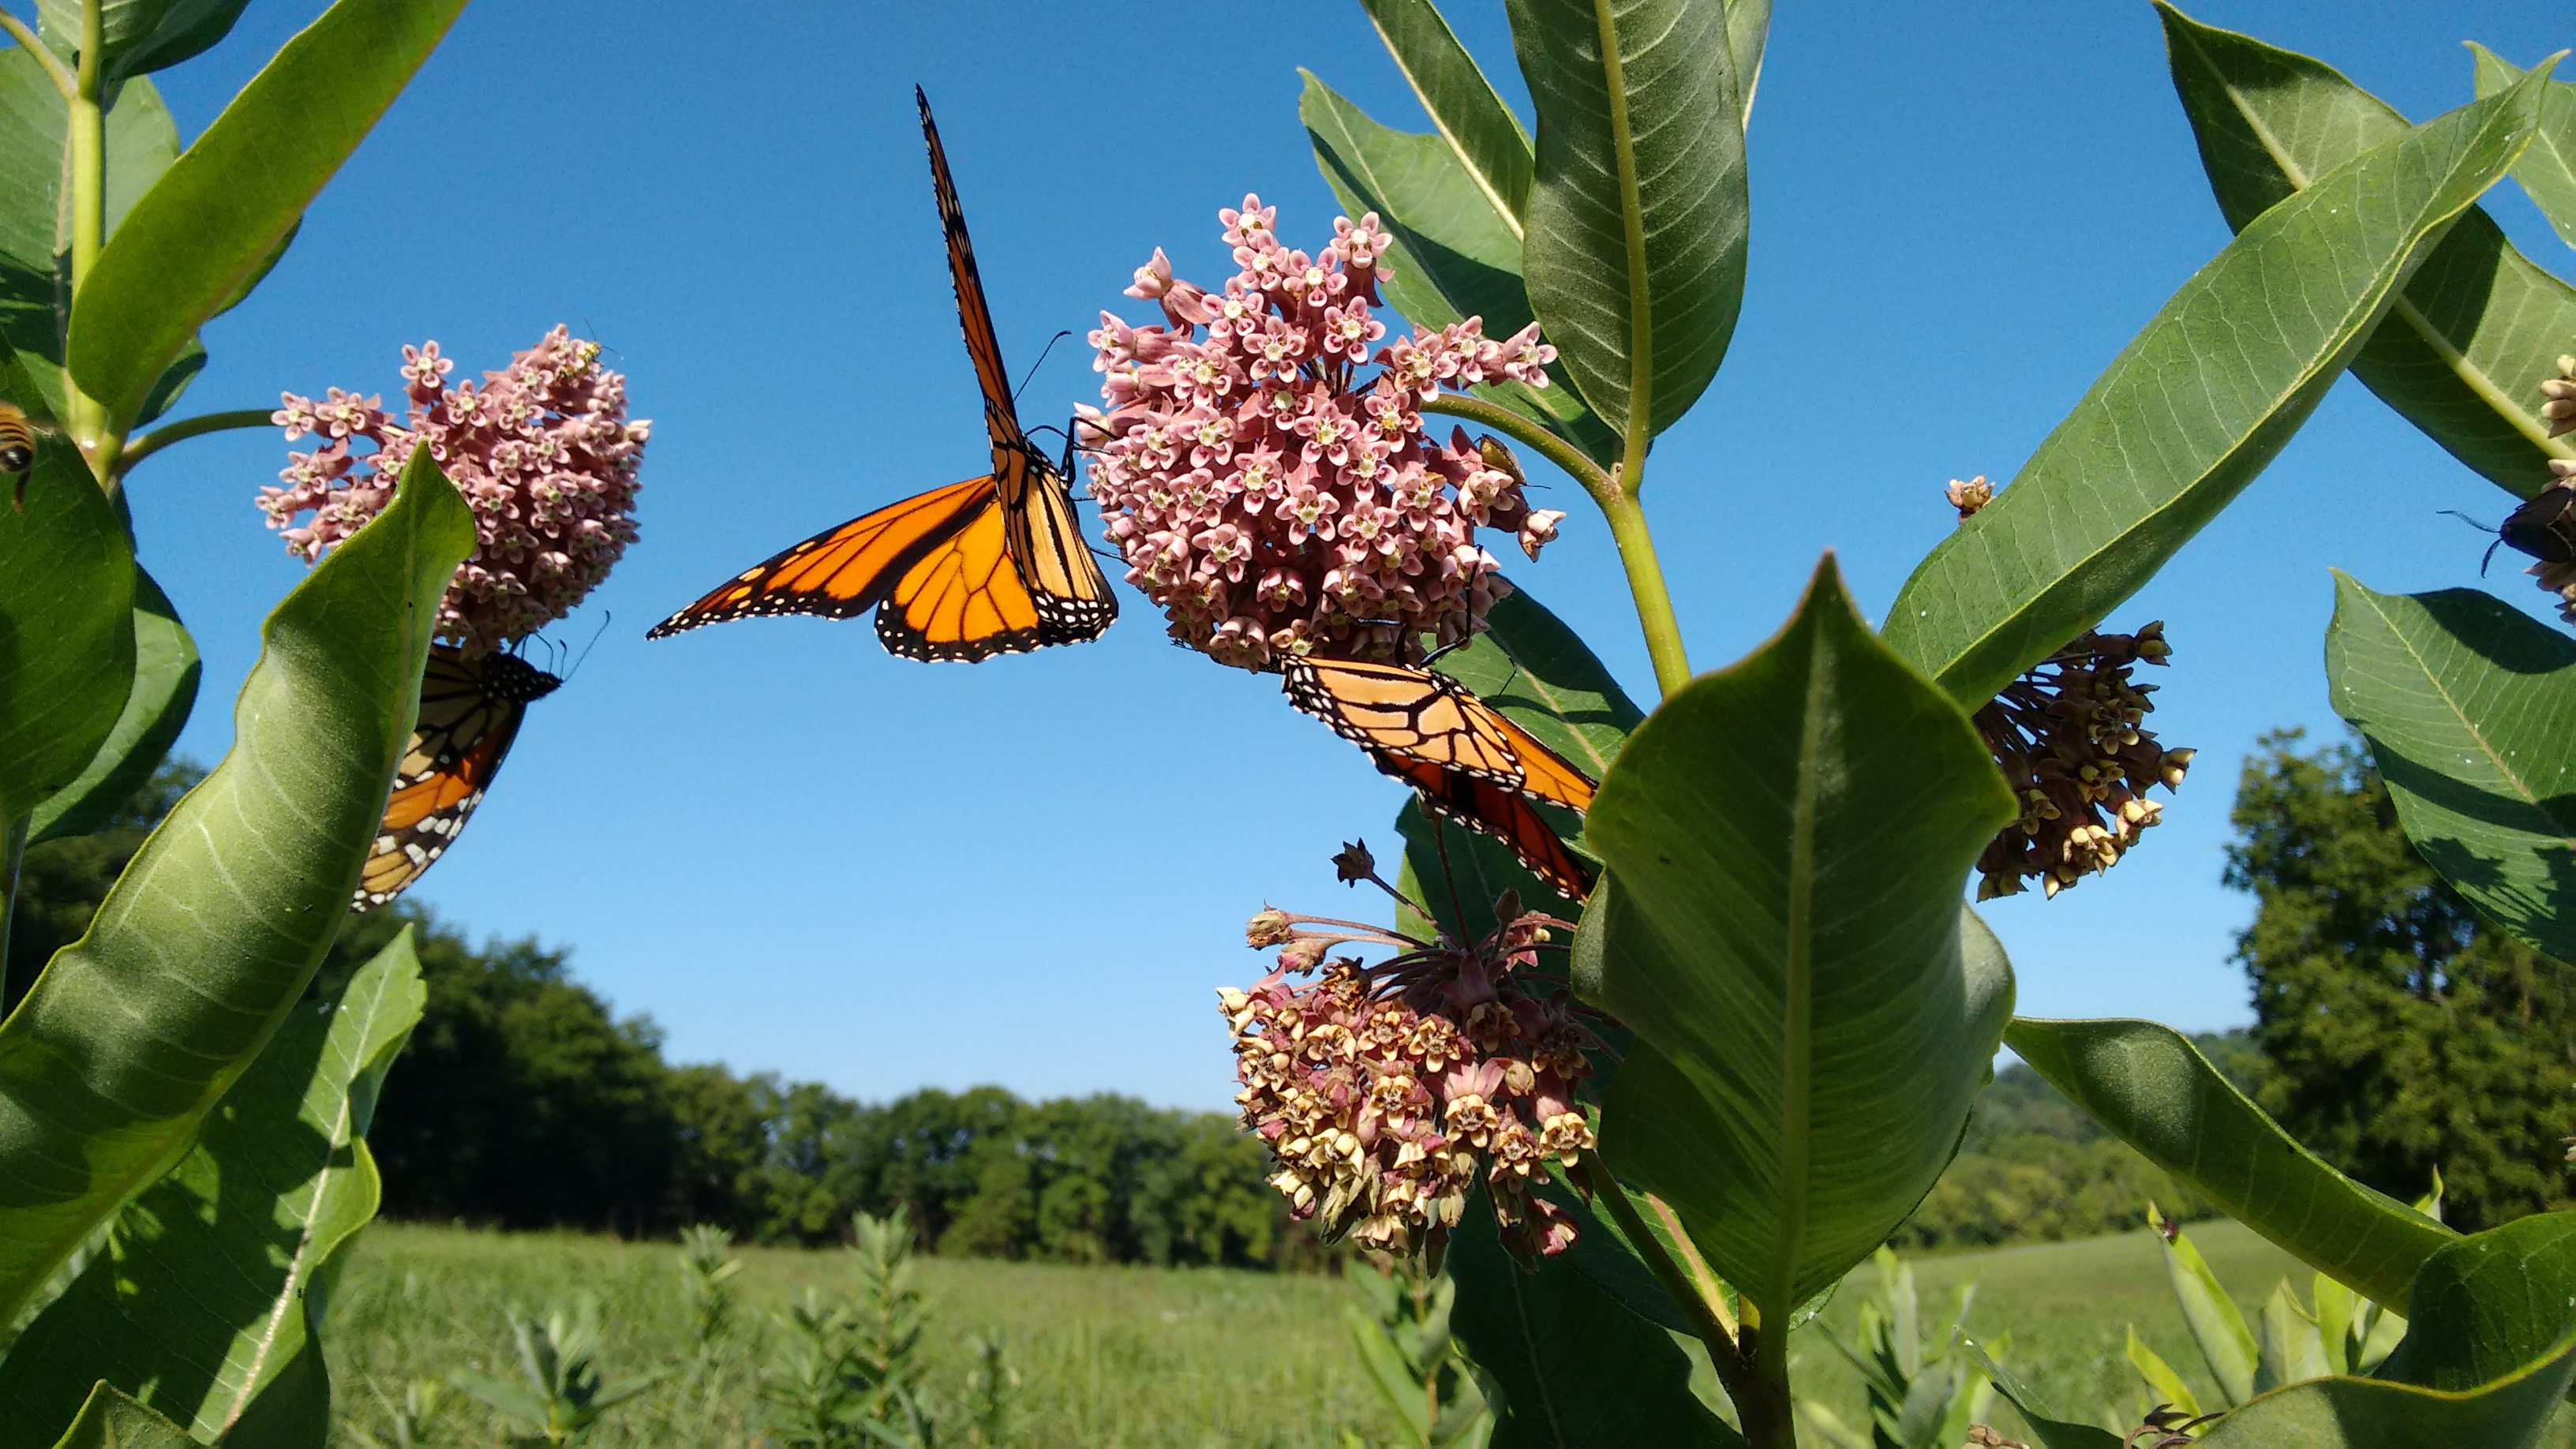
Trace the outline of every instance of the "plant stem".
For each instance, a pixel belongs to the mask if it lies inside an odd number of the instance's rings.
[[[1793,1399],[1788,1370],[1788,1317],[1784,1315],[1775,1321],[1763,1319],[1748,1302],[1744,1313],[1749,1340],[1746,1356],[1751,1383],[1747,1394],[1735,1399],[1746,1440],[1752,1449],[1797,1449]]]
[[[1669,695],[1689,680],[1690,671],[1677,620],[1634,485],[1642,469],[1642,452],[1616,476],[1525,417],[1480,399],[1444,393],[1420,406],[1423,412],[1451,415],[1473,421],[1526,445],[1575,478],[1602,511],[1618,546],[1661,693]]]
[[[119,482],[140,462],[165,447],[195,437],[219,431],[275,426],[273,409],[242,409],[204,414],[167,424],[146,434],[122,450],[112,470],[112,479]]]
[[[1740,1414],[1747,1413],[1746,1399],[1756,1388],[1735,1331],[1721,1304],[1711,1300],[1678,1264],[1633,1205],[1615,1178],[1600,1164],[1597,1153],[1583,1158],[1579,1171],[1595,1202],[1605,1207],[1624,1234],[1693,1323],[1695,1335],[1703,1341],[1717,1375]]]
[[[70,98],[66,140],[71,220],[71,288],[75,302],[104,245],[104,145],[102,0],[83,0],[81,37],[74,91]],[[121,439],[110,435],[113,425],[100,405],[66,372],[66,419],[71,437],[106,490],[114,492],[116,456]]]
[[[1622,488],[1603,501],[1602,508],[1620,552],[1661,693],[1669,697],[1692,677],[1678,624],[1642,508],[1632,493]]]
[[[74,97],[77,79],[41,42],[34,32],[12,13],[0,9],[0,28],[33,56],[67,102]]]
[[[24,993],[27,984],[9,980],[7,970],[11,921],[14,914],[15,897],[33,817],[29,814],[9,815],[0,825],[0,1011],[13,1006]],[[0,813],[5,813],[6,801],[0,801]]]

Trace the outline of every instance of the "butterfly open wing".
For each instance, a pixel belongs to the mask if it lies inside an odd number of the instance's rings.
[[[485,795],[517,735],[529,703],[554,691],[561,680],[509,655],[489,655],[470,663],[452,646],[435,645],[428,659],[414,732],[396,774],[378,837],[363,867],[351,910],[361,913],[382,906],[412,884],[451,846]]]
[[[1013,566],[1006,545],[1005,514],[997,499],[902,575],[875,616],[877,634],[888,651],[908,658],[973,662],[997,653],[1024,652],[1051,642],[1034,600]]]
[[[918,495],[838,526],[792,546],[737,576],[649,630],[647,638],[664,637],[708,624],[761,614],[803,614],[850,619],[880,605],[925,557],[997,506],[991,478],[976,478]]]

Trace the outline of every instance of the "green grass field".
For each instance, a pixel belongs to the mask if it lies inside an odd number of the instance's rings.
[[[1035,1445],[1162,1446],[1331,1446],[1390,1443],[1393,1422],[1361,1375],[1341,1315],[1352,1293],[1337,1277],[922,1259],[918,1271],[931,1308],[932,1386],[954,1393],[963,1385],[967,1334],[999,1335],[1023,1380],[1024,1442]],[[332,1302],[329,1339],[343,1414],[359,1426],[385,1432],[368,1380],[399,1398],[403,1383],[463,1366],[514,1375],[505,1308],[514,1303],[537,1309],[594,1293],[605,1309],[604,1367],[612,1377],[669,1363],[684,1352],[688,1329],[676,1248],[568,1235],[521,1235],[380,1223],[364,1239]],[[2011,1335],[2008,1363],[2072,1418],[2137,1397],[2122,1350],[2128,1324],[2208,1392],[2145,1230],[2117,1237],[1914,1260],[1926,1318],[1946,1320],[1955,1287],[1977,1280],[1970,1330],[1984,1340]],[[747,1445],[756,1443],[752,1378],[767,1317],[808,1282],[835,1293],[849,1286],[849,1268],[836,1251],[747,1249],[739,1284],[745,1339],[703,1384],[672,1383],[615,1412],[592,1442],[598,1445]],[[2284,1275],[2307,1297],[2309,1271],[2233,1223],[2206,1223],[2190,1231],[2248,1317]],[[1852,1420],[1859,1403],[1855,1378],[1822,1337],[1809,1333],[1798,1353],[1804,1387]],[[501,1425],[477,1405],[453,1395],[433,1443],[488,1446]],[[1875,1277],[1864,1267],[1826,1309],[1825,1322],[1847,1329]],[[1998,1404],[1998,1427],[2017,1422]]]

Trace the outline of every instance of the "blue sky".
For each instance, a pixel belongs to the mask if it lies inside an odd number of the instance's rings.
[[[654,434],[642,474],[641,543],[561,634],[578,645],[608,609],[616,620],[571,684],[536,708],[497,790],[416,896],[470,930],[568,945],[581,978],[664,1027],[671,1055],[820,1080],[864,1097],[993,1081],[1030,1095],[1119,1090],[1171,1105],[1223,1106],[1231,1072],[1211,988],[1260,974],[1239,925],[1258,906],[1345,912],[1326,857],[1353,835],[1389,844],[1398,789],[1259,679],[1171,648],[1139,595],[1101,643],[964,667],[893,659],[863,623],[754,619],[648,645],[642,629],[728,574],[817,529],[984,466],[977,400],[952,313],[909,88],[932,94],[1014,368],[1061,328],[1085,329],[1157,244],[1199,280],[1223,275],[1214,210],[1258,189],[1292,242],[1327,236],[1334,211],[1295,118],[1302,64],[1394,126],[1427,129],[1356,6],[777,3],[748,9],[600,0],[479,0],[323,200],[262,290],[206,332],[213,359],[180,411],[272,405],[280,389],[396,392],[400,344],[436,337],[464,375],[500,365],[559,320],[609,346]],[[2166,296],[2227,239],[2170,85],[2148,5],[1780,5],[1753,122],[1750,291],[1724,374],[1654,454],[1647,503],[1697,668],[1724,666],[1772,632],[1827,547],[1873,617],[1952,520],[1939,491],[1949,477],[2007,477]],[[2033,894],[1991,906],[2031,1015],[2145,1015],[2194,1029],[2250,1020],[2243,975],[2226,959],[2250,905],[2218,884],[2237,763],[2266,728],[2335,732],[2320,663],[2332,565],[2401,591],[2473,584],[2484,542],[2438,509],[2497,518],[2510,504],[2345,380],[2269,472],[2109,626],[2165,619],[2176,651],[2155,724],[2201,759],[2164,823],[2118,871],[2049,903]],[[205,693],[180,748],[206,763],[222,754],[261,616],[300,575],[251,505],[287,450],[263,431],[196,441],[138,468],[131,489],[143,550],[205,651]],[[2470,37],[2525,65],[2576,35],[2532,4],[2345,6],[2205,0],[2198,17],[2320,55],[2419,120],[2470,98]],[[1571,518],[1543,564],[1514,576],[1582,630],[1643,699],[1652,681],[1606,533],[1571,486],[1552,479]],[[190,136],[320,0],[262,0],[216,53],[161,80]],[[1023,398],[1033,422],[1095,395],[1083,350],[1061,345]],[[2487,203],[2528,254],[2564,273],[2572,260],[2510,184]],[[1452,4],[1468,42],[1517,90],[1499,4]],[[2500,559],[2492,588],[2535,608],[2541,597]]]

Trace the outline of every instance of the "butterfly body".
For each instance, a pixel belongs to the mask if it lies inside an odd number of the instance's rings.
[[[966,662],[1098,637],[1116,617],[1115,595],[1082,540],[1071,499],[1072,451],[1058,465],[1032,444],[1018,419],[962,211],[927,102],[916,90],[960,320],[983,400],[991,457],[990,473],[918,495],[818,534],[749,569],[647,632],[655,639],[711,623],[764,614],[800,614],[846,619],[874,610],[879,639],[890,652],[913,659]]]
[[[1575,901],[1588,898],[1593,878],[1532,802],[1583,812],[1592,800],[1594,784],[1576,768],[1454,679],[1427,669],[1367,662],[1292,658],[1282,669],[1283,687],[1291,702],[1363,748],[1380,771],[1413,787],[1428,810],[1504,841],[1528,867]]]
[[[2552,485],[2516,508],[2497,529],[2499,541],[2544,562],[2561,563],[2576,562],[2576,490]]]
[[[363,869],[351,909],[359,913],[384,905],[419,878],[454,841],[483,798],[522,725],[527,705],[557,690],[562,680],[515,656],[494,651],[469,661],[454,646],[433,645],[424,674],[416,725],[394,779],[380,831]]]

